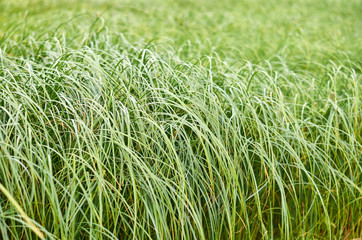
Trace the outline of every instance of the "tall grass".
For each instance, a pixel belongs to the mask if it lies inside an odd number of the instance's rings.
[[[350,239],[362,236],[361,121],[361,66],[352,53],[339,52],[341,58],[327,61],[329,54],[308,59],[309,53],[304,51],[301,59],[279,54],[258,62],[235,57],[225,60],[225,52],[220,54],[215,50],[205,57],[198,46],[160,43],[150,43],[127,41],[124,35],[104,29],[104,22],[98,18],[87,31],[76,34],[77,30],[61,37],[44,32],[20,31],[21,27],[9,26],[0,43],[0,234],[2,239],[35,239],[43,236],[47,239],[330,239]]]

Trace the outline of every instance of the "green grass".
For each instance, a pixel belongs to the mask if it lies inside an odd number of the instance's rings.
[[[362,201],[361,46],[362,39],[360,14],[362,7],[360,0],[291,1],[287,0],[197,1],[53,1],[42,0],[26,1],[0,1],[0,123],[0,239],[225,239],[352,239],[362,236]]]

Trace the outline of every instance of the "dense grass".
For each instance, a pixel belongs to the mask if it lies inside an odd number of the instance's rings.
[[[350,239],[362,236],[361,121],[361,43],[360,1],[261,1],[143,1],[118,3],[114,1],[56,1],[1,2],[0,31],[0,239],[34,239],[38,237],[49,239]]]

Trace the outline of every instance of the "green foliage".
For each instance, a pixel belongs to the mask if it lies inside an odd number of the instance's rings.
[[[361,134],[361,81],[359,1],[287,1],[139,1],[135,2],[101,1],[38,1],[1,1],[0,6],[5,12],[0,17],[0,234],[2,239],[35,239],[44,235],[46,239],[347,239],[360,237],[362,233]]]

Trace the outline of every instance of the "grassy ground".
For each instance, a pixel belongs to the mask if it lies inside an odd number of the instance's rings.
[[[0,123],[0,239],[164,239],[350,239],[362,236],[362,191],[361,56],[361,2],[357,0],[293,1],[289,0],[163,1],[81,1],[16,0],[0,2]]]

